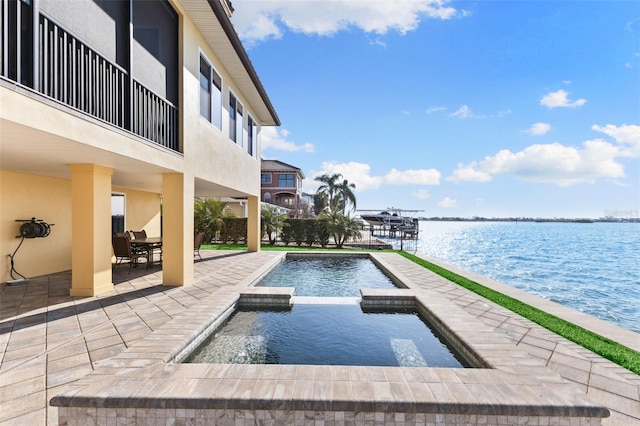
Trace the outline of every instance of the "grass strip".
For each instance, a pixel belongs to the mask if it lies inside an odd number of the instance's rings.
[[[489,288],[467,278],[404,251],[397,251],[400,255],[429,270],[503,307],[510,310],[567,339],[621,366],[636,374],[640,375],[640,353],[627,347],[539,309],[499,292]]]

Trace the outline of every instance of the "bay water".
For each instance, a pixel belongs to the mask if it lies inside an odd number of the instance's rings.
[[[599,222],[591,223],[561,222],[482,222],[421,221],[418,240],[412,244],[403,243],[406,251],[435,258],[502,283],[545,298],[640,334],[640,224]],[[394,244],[394,248],[399,248],[399,240],[386,240]]]

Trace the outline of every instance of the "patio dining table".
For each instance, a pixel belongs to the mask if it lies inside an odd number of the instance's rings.
[[[162,250],[162,237],[147,237],[145,238],[136,238],[131,240],[131,245],[134,247],[143,248],[147,248],[147,267],[151,267],[153,263],[153,250]]]

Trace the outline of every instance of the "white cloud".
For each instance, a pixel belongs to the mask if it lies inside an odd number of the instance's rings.
[[[565,107],[569,108],[573,108],[581,106],[585,104],[587,100],[582,98],[575,101],[570,101],[568,98],[569,93],[561,89],[555,92],[551,92],[543,96],[540,101],[540,105],[550,108]]]
[[[438,185],[441,176],[440,172],[434,169],[425,169],[400,171],[394,168],[392,168],[383,179],[385,183],[396,185]]]
[[[636,157],[640,156],[640,126],[636,125],[628,125],[624,124],[619,126],[609,124],[603,127],[598,125],[593,125],[591,129],[605,134],[613,138],[619,145],[622,155],[632,157]]]
[[[615,160],[622,155],[617,147],[600,139],[585,141],[581,149],[562,145],[558,143],[532,145],[519,152],[514,153],[508,150],[501,150],[496,155],[486,157],[481,161],[468,164],[459,164],[452,176],[447,179],[453,181],[489,181],[493,175],[502,174],[509,175],[524,181],[555,184],[561,186],[565,186],[583,183],[592,183],[601,178],[609,178],[614,179],[624,176],[624,166]]]
[[[474,162],[468,165],[458,164],[457,170],[454,170],[453,175],[447,178],[446,180],[456,182],[487,182],[492,180],[492,176],[488,173],[477,169],[477,164],[478,163]]]
[[[533,135],[543,135],[547,133],[551,130],[551,124],[539,122],[534,124],[527,130],[525,132],[530,134]]]
[[[290,133],[285,129],[279,130],[275,127],[262,127],[261,132],[261,147],[262,151],[270,149],[281,151],[294,152],[302,151],[311,153],[316,151],[313,143],[305,143],[301,145],[298,145],[294,142],[286,140]]]
[[[443,106],[435,106],[427,108],[426,113],[429,115],[433,114],[433,113],[447,110],[447,107]]]
[[[422,200],[430,198],[431,195],[430,194],[428,190],[423,189],[419,189],[419,190],[412,192],[411,195],[414,196],[414,197]]]
[[[455,117],[462,119],[465,119],[474,117],[474,114],[471,109],[467,105],[463,105],[456,111],[450,114],[450,116]]]
[[[378,176],[371,176],[371,170],[370,165],[364,163],[354,162],[341,163],[337,162],[323,162],[321,165],[321,170],[313,171],[308,175],[311,178],[303,180],[305,188],[305,192],[315,193],[315,191],[320,184],[317,182],[308,182],[323,174],[327,174],[331,175],[337,173],[341,174],[343,178],[356,185],[355,192],[374,189],[379,189],[383,179]]]
[[[423,18],[450,19],[458,15],[467,16],[467,14],[449,5],[449,0],[397,0],[391,1],[345,0],[327,0],[323,1],[311,0],[234,0],[233,5],[235,10],[232,19],[235,27],[241,38],[250,44],[271,38],[280,38],[286,29],[304,34],[327,36],[342,30],[355,27],[368,33],[383,34],[393,30],[403,34],[416,29]]]
[[[449,198],[451,197],[444,197],[443,199],[438,202],[437,207],[446,208],[453,208],[457,207],[457,201],[454,199]]]
[[[341,174],[343,178],[356,185],[355,192],[377,189],[383,184],[396,185],[439,185],[441,173],[434,169],[426,169],[399,171],[393,167],[385,176],[375,176],[371,175],[371,169],[370,165],[364,163],[354,162],[338,163],[340,162],[322,162],[320,170],[311,171],[303,182],[303,192],[314,193],[319,185],[314,179],[318,176],[325,174],[331,175],[337,173]]]

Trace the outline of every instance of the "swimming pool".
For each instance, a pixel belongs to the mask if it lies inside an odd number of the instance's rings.
[[[461,368],[469,365],[438,333],[430,329],[422,317],[410,309],[391,311],[364,311],[358,304],[296,304],[289,310],[258,310],[246,308],[237,310],[223,325],[197,348],[184,362],[192,363],[342,365],[409,367],[440,367]]]
[[[288,254],[284,261],[255,285],[261,287],[295,287],[295,296],[331,297],[357,297],[361,288],[388,289],[398,288],[392,278],[383,272],[368,256],[356,255],[333,255],[329,256],[309,255],[296,255]]]

